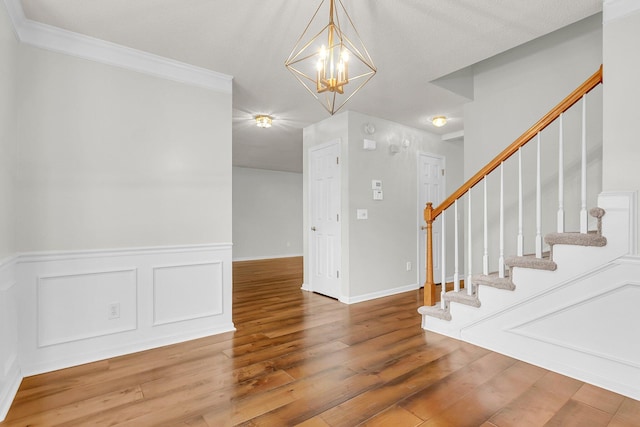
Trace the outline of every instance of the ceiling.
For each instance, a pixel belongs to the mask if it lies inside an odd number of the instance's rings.
[[[302,128],[326,118],[328,114],[284,67],[284,63],[321,0],[22,0],[25,15],[29,19],[173,59],[233,76],[233,163],[237,166],[296,172],[302,171]],[[376,76],[348,102],[345,108],[439,134],[456,132],[463,129],[462,108],[467,99],[429,82],[602,11],[602,0],[343,0],[378,70]],[[253,118],[257,114],[270,114],[275,118],[271,129],[256,128]],[[444,128],[434,128],[427,119],[436,115],[445,115],[451,119]]]

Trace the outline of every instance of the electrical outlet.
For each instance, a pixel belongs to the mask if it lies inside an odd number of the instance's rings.
[[[407,262],[406,263],[406,271],[411,271],[412,267],[412,263],[409,261]]]
[[[108,307],[108,319],[111,320],[118,319],[120,316],[120,303],[110,303]]]

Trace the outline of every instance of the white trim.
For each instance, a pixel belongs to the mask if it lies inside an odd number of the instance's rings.
[[[346,304],[353,304],[367,301],[375,299],[415,290],[420,289],[421,285],[417,284],[412,284],[403,286],[385,290],[361,295],[353,297],[341,297],[339,301]]]
[[[148,247],[85,250],[54,251],[48,252],[40,252],[24,253],[18,254],[16,263],[26,263],[50,261],[54,261],[121,256],[127,256],[192,252],[202,252],[214,250],[231,250],[232,243],[219,243],[215,244],[179,245]]]
[[[7,291],[17,284],[14,275],[14,269],[17,262],[18,257],[14,255],[0,260],[0,292]]]
[[[268,260],[275,259],[292,258],[303,257],[302,253],[298,254],[288,254],[268,256],[263,256],[243,257],[233,258],[232,260],[233,262],[240,261],[251,261]]]
[[[17,363],[15,363],[10,373],[6,378],[4,385],[0,390],[0,422],[4,421],[19,389],[23,376]]]
[[[637,0],[604,0],[603,7],[603,22],[605,24],[633,13],[640,11],[640,2]]]
[[[444,134],[441,136],[441,140],[444,141],[450,141],[454,142],[461,141],[464,139],[464,129],[459,131]]]
[[[48,361],[30,364],[24,374],[25,377],[44,373],[79,365],[147,350],[193,340],[236,330],[233,323],[218,325],[214,328],[208,328],[187,333],[181,333],[163,337],[151,339],[115,348],[111,348],[106,351],[94,351],[78,355],[74,354],[61,360]]]
[[[231,296],[231,244],[222,243],[144,248],[125,248],[109,250],[67,251],[18,255],[15,273],[18,283],[18,300],[22,305],[18,311],[18,322],[22,339],[18,349],[20,367],[24,375],[31,375],[130,353],[234,330],[231,312],[232,303]],[[134,307],[137,328],[104,329],[102,322],[94,328],[98,333],[71,340],[44,346],[38,340],[38,306],[32,302],[38,299],[38,279],[42,277],[73,276],[106,272],[136,271],[137,284],[134,299]],[[212,259],[216,264],[222,264],[220,282],[222,291],[220,295],[222,312],[215,316],[201,317],[160,326],[152,325],[153,271],[156,266],[193,265],[212,263]],[[127,326],[133,325],[128,319]]]
[[[106,41],[30,20],[25,17],[20,0],[4,0],[18,39],[23,43],[44,49],[77,57],[150,75],[205,88],[214,91],[228,94],[232,94],[232,76],[213,71]]]
[[[42,291],[43,281],[50,279],[57,279],[84,276],[99,276],[107,274],[120,273],[133,273],[133,279],[135,305],[137,309],[138,281],[139,272],[137,268],[130,268],[126,269],[114,269],[90,271],[76,271],[72,273],[39,275],[36,279],[36,326],[37,348],[42,348],[51,346],[96,338],[108,335],[120,334],[126,332],[138,329],[137,314],[135,315],[131,325],[123,324],[112,328],[86,333],[68,336],[63,339],[59,338],[46,340],[42,335],[41,325],[42,323],[41,315],[42,303]]]
[[[631,287],[640,288],[640,283],[633,281],[625,281],[600,288],[598,292],[586,295],[579,299],[545,311],[541,313],[538,317],[519,321],[511,325],[504,326],[503,330],[510,333],[539,341],[545,343],[565,348],[585,354],[627,365],[636,368],[640,368],[640,362],[606,354],[601,351],[597,351],[587,348],[562,341],[535,333],[523,330],[525,327],[554,316],[560,313],[573,309],[578,306],[593,302]]]
[[[156,327],[169,324],[182,322],[190,320],[199,319],[218,316],[224,313],[223,301],[224,287],[224,262],[220,260],[205,262],[194,262],[155,266],[150,267],[152,271],[153,315],[152,327]],[[188,315],[167,319],[161,319],[158,310],[158,279],[157,275],[158,271],[163,270],[190,267],[197,267],[199,266],[219,266],[219,273],[217,278],[220,285],[220,299],[221,301],[219,309],[196,313],[192,313]],[[214,286],[213,282],[211,285]]]

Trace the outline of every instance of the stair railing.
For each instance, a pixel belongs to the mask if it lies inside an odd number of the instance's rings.
[[[424,287],[424,306],[433,306],[436,302],[436,291],[433,268],[433,222],[447,209],[453,205],[455,210],[455,235],[458,236],[458,201],[467,193],[468,212],[468,227],[471,232],[471,189],[482,181],[484,198],[483,211],[484,215],[483,226],[484,233],[483,257],[483,275],[489,275],[487,223],[487,176],[500,167],[500,208],[499,222],[500,234],[499,241],[498,276],[505,278],[504,251],[504,162],[518,152],[518,217],[517,252],[519,256],[523,256],[523,195],[522,172],[522,147],[530,141],[536,138],[536,214],[535,257],[542,258],[541,204],[540,133],[552,123],[559,119],[558,192],[557,231],[564,232],[564,193],[563,114],[582,99],[581,181],[580,232],[587,233],[587,191],[586,183],[587,175],[586,120],[586,94],[603,82],[602,65],[598,70],[563,100],[448,197],[434,209],[432,202],[428,202],[424,210],[424,219],[426,223],[426,281]],[[441,223],[442,227],[442,304],[446,290],[445,235],[445,218],[443,214]],[[456,237],[454,253],[455,257],[454,290],[460,292],[460,281],[458,267],[459,242]],[[471,237],[469,232],[468,257],[467,266],[468,272],[467,279],[469,296],[473,292],[471,284],[472,260]]]

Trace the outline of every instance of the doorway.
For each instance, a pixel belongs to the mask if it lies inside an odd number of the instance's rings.
[[[427,202],[432,202],[435,209],[442,201],[444,197],[445,185],[445,157],[429,153],[418,153],[418,201],[419,247],[418,254],[419,258],[418,263],[419,268],[418,279],[420,284],[424,285],[426,278],[426,233],[424,217],[424,209]],[[434,281],[440,284],[442,272],[442,250],[441,246],[442,232],[442,220],[440,215],[433,224],[433,259]]]
[[[339,298],[341,285],[340,275],[341,261],[340,196],[341,186],[340,161],[340,140],[335,140],[309,149],[309,162],[310,166],[309,183],[309,226],[308,235],[310,262],[310,290],[334,298]]]

